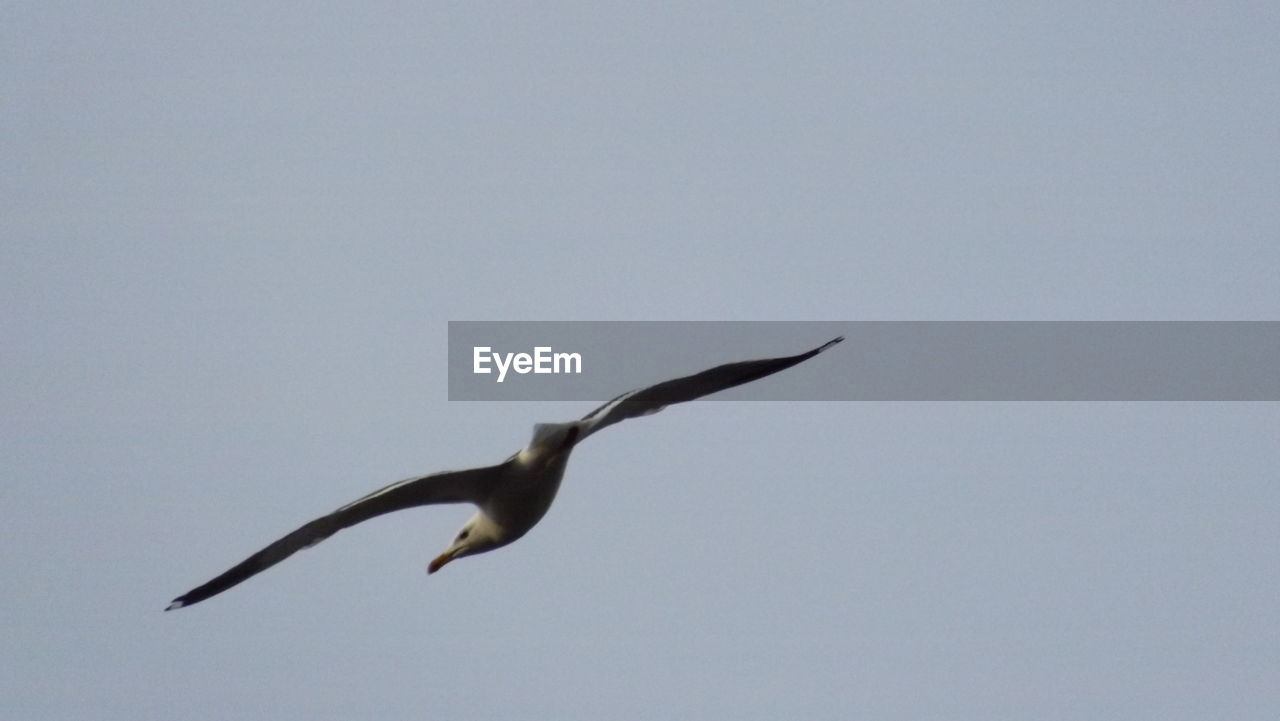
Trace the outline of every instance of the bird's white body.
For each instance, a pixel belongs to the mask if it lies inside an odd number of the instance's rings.
[[[523,535],[544,516],[557,495],[574,443],[570,435],[576,428],[577,422],[560,424],[539,424],[528,446],[516,454],[506,482],[499,485],[489,499],[480,506],[480,510],[517,538]]]
[[[428,567],[432,574],[446,563],[457,558],[494,549],[518,540],[544,517],[558,493],[577,434],[577,422],[557,424],[538,424],[529,445],[516,454],[504,468],[502,477],[488,497],[478,503],[478,510],[458,533],[453,544]]]

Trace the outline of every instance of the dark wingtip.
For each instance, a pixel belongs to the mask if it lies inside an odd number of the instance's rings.
[[[824,351],[832,346],[837,344],[845,340],[845,336],[841,335],[829,341],[818,348],[816,352],[820,353]]]
[[[171,602],[164,610],[166,612],[184,607],[186,603],[183,599],[179,598]]]

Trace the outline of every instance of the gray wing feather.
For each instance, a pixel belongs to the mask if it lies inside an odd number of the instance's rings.
[[[377,516],[399,510],[422,505],[467,502],[477,503],[484,498],[502,473],[505,464],[458,471],[449,471],[393,483],[340,508],[329,514],[311,521],[267,546],[217,577],[175,599],[165,610],[171,610],[197,603],[224,591],[284,560],[298,551],[316,544],[340,530]]]
[[[695,374],[624,393],[592,411],[579,421],[584,424],[578,441],[601,429],[627,419],[656,413],[668,405],[689,401],[768,376],[807,360],[845,339],[841,336],[807,352],[787,357],[744,361],[726,364]]]

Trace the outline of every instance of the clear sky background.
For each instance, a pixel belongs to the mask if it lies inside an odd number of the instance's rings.
[[[826,718],[1275,719],[1280,709],[1280,406],[1270,403],[707,403],[682,406],[602,432],[576,450],[557,503],[540,526],[517,544],[425,576],[424,568],[471,511],[456,506],[409,510],[345,532],[217,598],[172,614],[167,601],[305,521],[399,477],[499,461],[525,443],[533,422],[578,417],[591,403],[447,403],[444,335],[447,319],[950,320],[1276,319],[1280,303],[1280,11],[1275,3],[922,3],[798,4],[9,2],[0,23],[0,459],[3,469],[0,716],[16,719]],[[789,372],[823,374],[852,357],[844,346]]]

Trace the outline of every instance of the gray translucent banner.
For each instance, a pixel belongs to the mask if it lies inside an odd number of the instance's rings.
[[[604,401],[626,391],[736,361],[792,355],[810,350],[839,335],[846,341],[805,362],[758,381],[711,396],[707,400],[928,401],[1280,401],[1280,321],[975,322],[921,321],[799,322],[563,322],[451,321],[448,325],[449,399],[486,401],[549,400]]]

